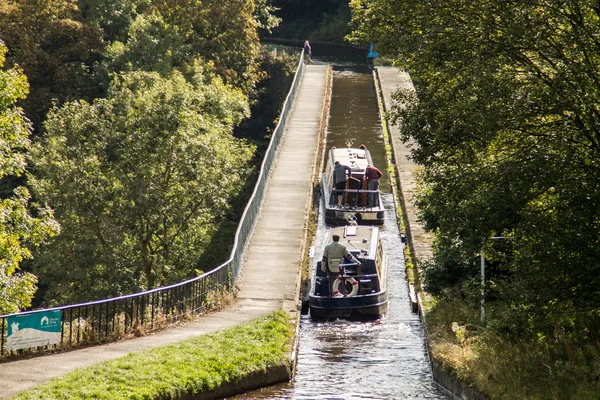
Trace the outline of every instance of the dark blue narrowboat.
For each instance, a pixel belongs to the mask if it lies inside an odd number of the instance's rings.
[[[325,210],[325,222],[332,225],[340,225],[355,221],[360,224],[371,225],[382,225],[384,221],[384,209],[381,199],[379,190],[368,190],[365,175],[367,165],[374,165],[369,150],[362,148],[334,148],[329,150],[324,172],[321,179],[321,189]],[[336,188],[334,182],[334,170],[336,161],[350,168],[351,173],[346,182],[344,188]]]
[[[339,242],[345,245],[349,252],[361,262],[360,266],[345,258],[340,265],[340,272],[338,276],[329,278],[327,272],[323,272],[321,267],[322,261],[317,261],[313,282],[308,301],[309,311],[311,318],[316,320],[349,319],[364,320],[381,318],[387,313],[388,303],[388,266],[379,237],[379,227],[352,224],[330,229],[327,243],[331,243],[333,234],[338,234],[340,238]]]

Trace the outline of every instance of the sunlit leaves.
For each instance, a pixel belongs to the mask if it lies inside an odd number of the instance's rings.
[[[31,258],[31,247],[41,243],[50,235],[55,234],[59,228],[53,219],[51,209],[36,209],[37,217],[32,217],[29,205],[30,197],[28,190],[23,187],[17,187],[9,197],[0,199],[0,314],[16,312],[29,305],[35,292],[37,279],[34,275],[27,273],[22,274],[18,271],[23,260]],[[24,173],[26,165],[25,155],[30,146],[29,138],[30,126],[19,108],[15,105],[18,100],[25,98],[28,88],[26,77],[16,68],[0,72],[0,178]],[[0,42],[0,68],[4,65],[5,48]]]
[[[197,267],[196,262],[206,247],[215,225],[229,211],[231,198],[238,194],[245,179],[252,148],[229,134],[247,112],[248,106],[243,93],[223,84],[221,80],[198,65],[191,84],[176,72],[164,79],[155,73],[132,72],[116,77],[106,99],[99,99],[92,103],[74,102],[52,112],[46,124],[48,135],[35,149],[37,179],[34,186],[39,195],[55,207],[57,217],[64,226],[63,233],[40,256],[38,265],[62,290],[51,290],[50,295],[56,298],[76,299],[120,294],[189,278]]]
[[[19,175],[24,169],[26,164],[24,155],[22,151],[28,149],[29,145],[29,125],[23,117],[21,110],[15,106],[16,101],[25,98],[28,92],[28,86],[26,77],[18,69],[14,68],[0,73],[0,178],[4,178],[7,175]],[[4,65],[6,49],[0,42],[0,66]]]
[[[253,14],[255,22],[258,28],[262,29],[270,33],[272,28],[276,27],[281,21],[281,19],[275,16],[274,12],[278,10],[278,8],[272,6],[270,0],[254,0],[255,10]]]
[[[261,77],[256,61],[259,55],[259,40],[257,31],[258,25],[254,15],[255,5],[252,0],[231,0],[224,2],[220,0],[170,0],[162,2],[155,2],[153,6],[154,10],[159,13],[167,24],[177,30],[185,45],[188,46],[191,58],[201,58],[214,62],[217,73],[228,83],[249,91]],[[263,13],[268,11],[263,3]]]
[[[597,222],[600,218],[600,90],[600,48],[598,36],[600,21],[597,5],[588,1],[479,2],[449,1],[430,1],[356,0],[351,3],[354,14],[355,40],[377,41],[379,52],[392,58],[397,65],[410,71],[417,94],[399,93],[396,98],[404,106],[393,109],[395,121],[401,123],[403,137],[414,142],[412,157],[424,167],[421,179],[422,190],[417,198],[426,226],[437,233],[437,264],[434,270],[438,289],[467,282],[478,274],[478,268],[461,268],[472,264],[483,246],[492,248],[490,236],[511,236],[510,245],[503,250],[512,255],[495,278],[496,294],[506,302],[518,302],[522,305],[507,308],[537,313],[535,327],[543,329],[540,321],[549,320],[569,308],[583,312],[596,307],[600,299],[600,253],[595,245],[600,233]],[[447,266],[448,278],[444,284],[443,271]]]
[[[188,59],[190,50],[189,46],[184,44],[184,39],[179,33],[177,27],[168,25],[157,12],[146,16],[139,14],[129,27],[127,42],[114,41],[106,50],[105,59],[101,64],[107,73],[130,71],[134,70],[153,71],[166,75],[170,74],[174,68],[181,68],[185,63],[191,61]]]
[[[0,3],[0,37],[9,48],[9,61],[20,66],[28,78],[32,94],[23,103],[27,116],[35,124],[35,128],[39,129],[47,111],[54,101],[63,101],[78,95],[84,85],[82,81],[98,58],[104,45],[100,30],[82,20],[78,7],[78,0],[41,0],[23,1],[7,0]]]

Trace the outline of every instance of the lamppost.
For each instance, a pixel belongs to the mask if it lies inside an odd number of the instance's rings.
[[[481,318],[481,322],[482,326],[486,326],[485,305],[485,264],[484,257],[483,246],[482,246],[480,254],[481,278],[481,310],[480,314]]]
[[[484,249],[483,244],[480,252],[481,284],[481,310],[480,314],[482,327],[486,325],[485,302],[485,268]],[[501,240],[506,239],[506,237],[500,236],[496,236],[489,239],[496,240]]]

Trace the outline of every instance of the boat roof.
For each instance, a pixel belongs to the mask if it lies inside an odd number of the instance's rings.
[[[347,225],[344,226],[332,228],[329,237],[329,243],[332,243],[332,234],[337,234],[341,237],[339,243],[345,245],[348,250],[353,253],[359,251],[369,258],[375,258],[379,233],[379,228],[374,226],[356,225]]]
[[[372,164],[371,157],[369,151],[365,149],[355,148],[334,148],[336,147],[330,149],[330,156],[332,160],[332,166],[335,161],[340,161],[341,165],[346,165],[352,168],[352,170],[365,170],[368,164]]]

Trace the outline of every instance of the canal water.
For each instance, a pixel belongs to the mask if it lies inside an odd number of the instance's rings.
[[[370,150],[375,165],[385,174],[381,182],[382,199],[386,209],[386,221],[381,233],[384,250],[390,264],[389,289],[389,311],[386,317],[378,321],[360,322],[339,320],[332,322],[315,322],[307,315],[301,316],[296,375],[292,382],[265,388],[234,397],[236,399],[448,399],[443,391],[433,382],[426,350],[422,325],[418,316],[412,312],[409,304],[403,252],[389,180],[384,168],[386,164],[384,143],[379,116],[375,89],[371,72],[365,65],[366,53],[330,47],[326,53],[319,53],[320,46],[313,45],[313,59],[317,62],[326,62],[334,65],[332,99],[327,136],[327,146],[346,147],[346,141],[352,141],[353,148],[363,144]],[[313,268],[321,256],[327,231],[321,206],[316,237],[311,247]]]

